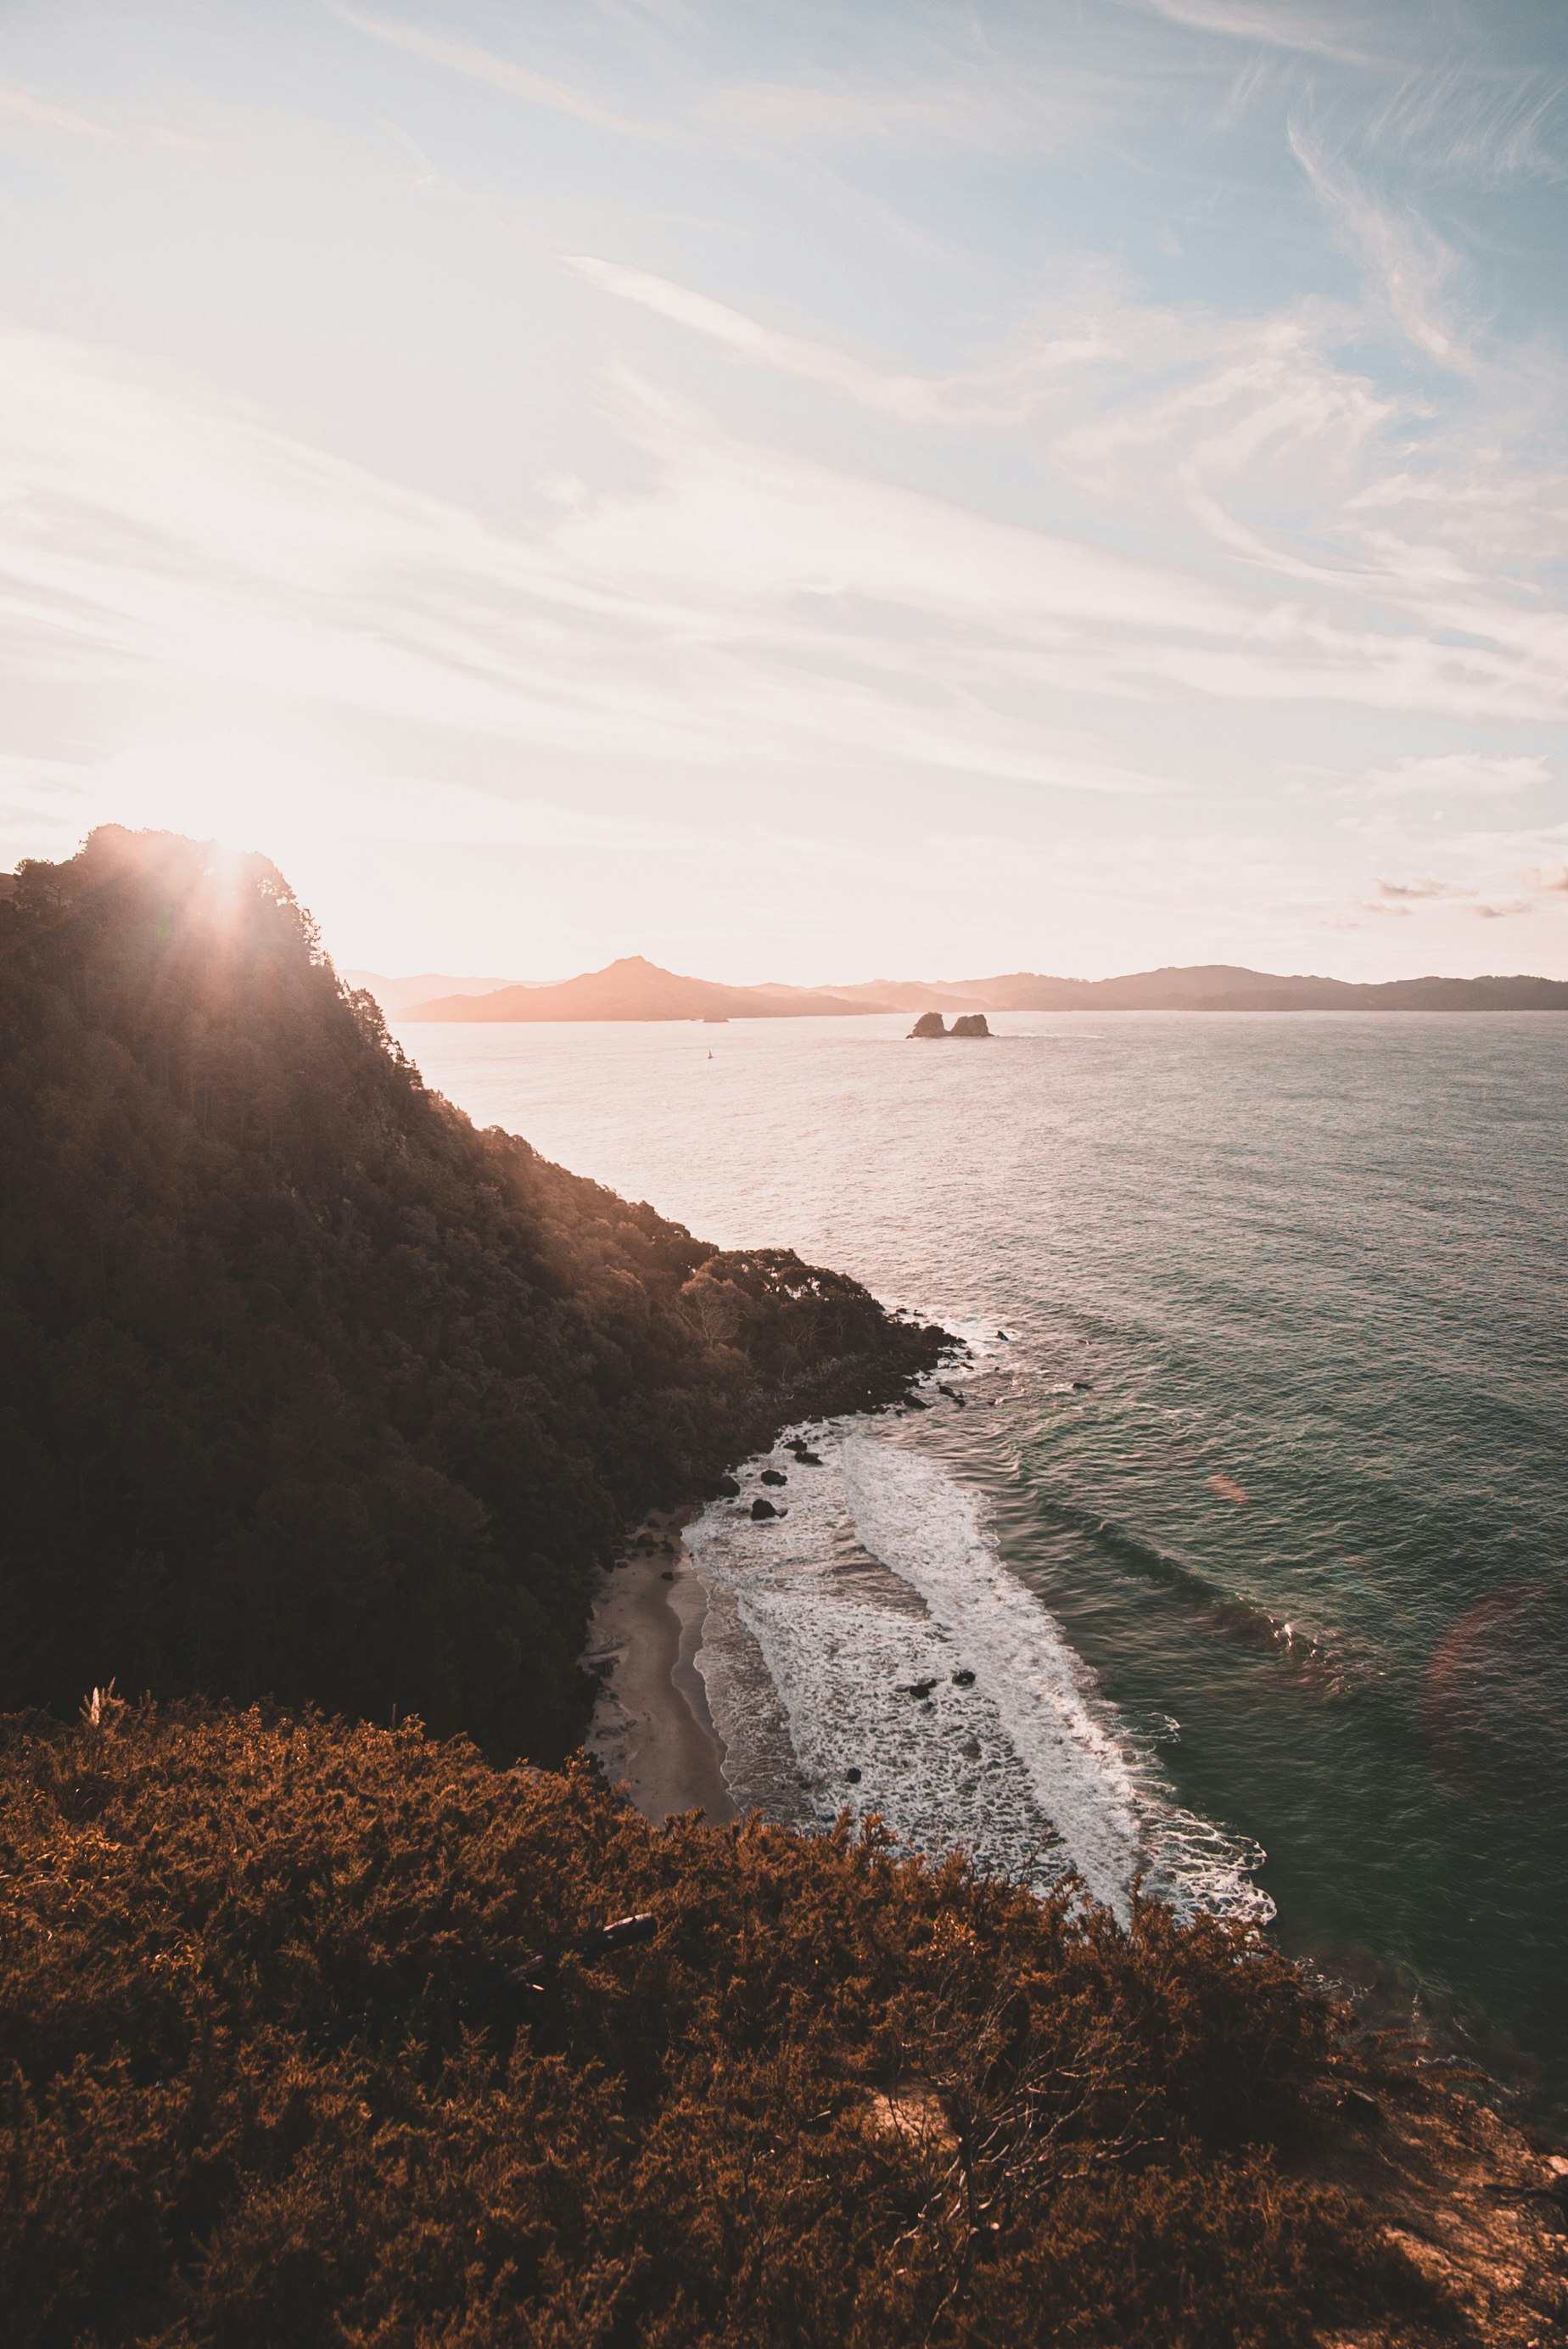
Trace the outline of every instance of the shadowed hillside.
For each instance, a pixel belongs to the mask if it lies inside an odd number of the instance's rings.
[[[414,1709],[445,1731],[463,1727],[500,1758],[556,1756],[575,1741],[583,1713],[579,1653],[590,1574],[642,1510],[713,1490],[716,1475],[793,1415],[890,1399],[936,1357],[942,1334],[894,1325],[857,1284],[774,1250],[722,1255],[655,1214],[543,1161],[520,1139],[475,1130],[389,1044],[372,999],[345,994],[282,878],[263,858],[227,859],[186,840],[106,830],[68,864],[26,865],[0,904],[0,1340],[7,1372],[0,1427],[4,1508],[0,1702],[67,1704],[112,1671],[123,1688],[309,1700],[383,1721]]]

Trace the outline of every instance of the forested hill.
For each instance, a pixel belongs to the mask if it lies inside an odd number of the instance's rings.
[[[580,1650],[591,1570],[643,1509],[714,1489],[717,1475],[790,1416],[891,1399],[938,1354],[943,1333],[893,1323],[857,1284],[774,1250],[727,1256],[496,1131],[479,1133],[390,1045],[373,1000],[344,990],[282,877],[262,858],[232,859],[179,837],[104,830],[71,862],[26,864],[0,902],[0,1353],[3,1359],[0,1706],[69,1706],[113,1672],[123,1689],[303,1700],[383,1722],[416,1711],[441,1731],[465,1728],[494,1756],[558,1757],[582,1725]]]

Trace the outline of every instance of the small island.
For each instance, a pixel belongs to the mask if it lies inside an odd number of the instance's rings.
[[[927,1011],[920,1016],[910,1033],[910,1039],[990,1038],[991,1032],[985,1013],[963,1014],[955,1019],[951,1029],[947,1028],[941,1014],[935,1011]]]

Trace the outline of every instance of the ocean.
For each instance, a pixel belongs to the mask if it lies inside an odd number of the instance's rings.
[[[400,1039],[428,1081],[469,1112],[724,1245],[788,1245],[965,1338],[973,1353],[924,1409],[805,1432],[820,1467],[777,1452],[788,1516],[769,1526],[719,1503],[688,1535],[710,1601],[701,1668],[738,1796],[803,1823],[874,1808],[903,1837],[1045,1882],[1068,1866],[1123,1912],[1137,1879],[1183,1907],[1250,1914],[1383,2023],[1409,2020],[1561,2116],[1568,2100],[1568,1020],[1546,1015],[1005,1015],[992,1042],[909,1042],[905,1017],[639,1026],[409,1026]]]

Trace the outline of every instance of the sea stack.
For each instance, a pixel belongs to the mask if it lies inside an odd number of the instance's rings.
[[[991,1033],[985,1013],[963,1014],[956,1018],[951,1030],[946,1027],[941,1014],[929,1010],[921,1015],[910,1033],[911,1039],[989,1038]]]

